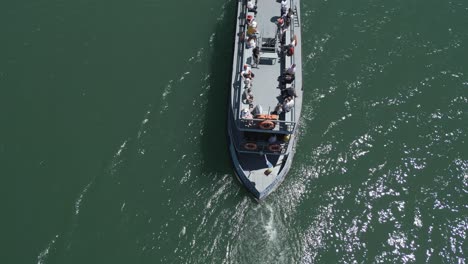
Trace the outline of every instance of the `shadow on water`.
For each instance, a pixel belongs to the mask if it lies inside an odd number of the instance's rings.
[[[225,15],[217,24],[215,31],[215,35],[212,44],[210,67],[210,88],[207,94],[208,100],[207,100],[205,124],[203,129],[204,133],[201,139],[203,162],[202,168],[203,172],[209,174],[213,173],[220,174],[233,174],[233,170],[228,152],[227,123],[228,100],[232,66],[233,44],[232,40],[235,30],[235,25],[234,23],[236,15],[236,1],[230,1],[227,3]]]

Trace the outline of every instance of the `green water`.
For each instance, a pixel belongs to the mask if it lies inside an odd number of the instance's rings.
[[[468,150],[467,145],[468,109],[467,46],[468,1],[303,1],[301,13],[305,92],[299,142],[292,169],[280,188],[261,204],[256,203],[234,177],[227,148],[226,119],[236,1],[26,1],[0,3],[0,170],[2,207],[0,263],[384,263],[466,263],[467,236]]]

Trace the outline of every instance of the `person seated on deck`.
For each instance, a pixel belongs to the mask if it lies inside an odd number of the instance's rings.
[[[244,89],[251,88],[252,86],[252,79],[248,77],[249,78],[244,78]]]
[[[281,86],[285,86],[287,84],[291,84],[295,79],[295,74],[289,74],[289,73],[285,71],[279,78],[278,76],[278,80]]]
[[[286,49],[286,54],[287,56],[291,56],[294,55],[294,46],[290,44],[289,44]]]
[[[294,88],[292,87],[287,87],[289,88],[282,89],[281,92],[281,96],[282,98],[293,97],[297,97],[297,95]]]
[[[292,75],[286,74],[283,76],[284,84],[291,84],[295,79],[295,75]]]
[[[283,109],[285,112],[289,112],[294,106],[294,101],[293,97],[290,96],[288,97],[284,100],[282,105]]]
[[[280,86],[285,86],[287,84],[291,84],[295,79],[295,75],[292,75],[284,73],[282,75],[278,77],[278,80],[280,84]]]
[[[253,115],[251,114],[250,109],[246,108],[245,108],[241,110],[241,118],[244,119],[253,119]]]
[[[256,16],[257,12],[257,5],[252,1],[254,0],[248,0],[247,3],[247,9],[249,12],[253,12]]]
[[[296,45],[297,47],[297,37],[298,36],[294,35],[291,40],[291,43],[286,46],[284,46],[282,51],[286,53],[287,56],[292,56],[294,53],[294,49]]]
[[[242,119],[246,120],[245,125],[246,127],[250,127],[253,126],[254,122],[252,121],[253,117],[249,108],[245,108],[241,110],[241,119]]]
[[[244,64],[243,66],[243,70],[242,73],[251,71],[251,69],[249,65],[248,64]]]
[[[291,96],[289,96],[285,98],[282,103],[278,103],[273,112],[270,113],[273,114],[279,115],[283,112],[289,112],[294,106],[294,98]]]
[[[251,26],[253,22],[255,22],[254,16],[252,15],[247,15],[246,20],[246,22],[247,26]]]
[[[246,64],[244,64],[244,69],[241,73],[242,80],[245,81],[247,79],[248,79],[252,80],[254,77],[255,76],[251,70],[251,68]]]
[[[272,134],[268,139],[269,144],[273,144],[273,143],[277,142],[277,136],[274,134]]]
[[[285,74],[288,75],[295,75],[296,65],[297,64],[292,64],[287,70],[286,68]]]
[[[294,16],[294,12],[291,7],[290,9],[289,7],[287,16],[291,17],[291,20]]]
[[[278,103],[274,110],[274,111],[271,112],[272,115],[279,115],[283,112],[282,105],[281,103]]]
[[[248,37],[255,36],[258,32],[257,27],[257,23],[258,22],[254,21],[251,23],[252,24],[248,26],[247,31],[247,35]]]
[[[245,102],[244,100],[245,105],[246,104],[253,104],[254,97],[252,91],[252,90],[253,89],[249,88],[244,91]]]
[[[256,36],[250,36],[247,41],[246,48],[255,48],[257,46],[256,41]]]

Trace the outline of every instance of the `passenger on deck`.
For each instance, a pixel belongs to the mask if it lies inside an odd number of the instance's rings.
[[[256,4],[254,4],[253,0],[248,0],[247,3],[247,8],[249,12],[253,12],[256,16],[257,12],[257,8]]]
[[[247,35],[248,37],[252,36],[256,36],[257,32],[258,33],[257,27],[257,23],[258,22],[254,21],[251,23],[252,24],[248,26],[247,31]]]
[[[288,10],[289,0],[282,0],[281,3],[281,16],[283,16]]]
[[[287,57],[288,56],[292,56],[294,53],[294,49],[297,44],[297,38],[295,34],[291,40],[291,43],[286,46],[283,47],[283,52],[286,52]]]
[[[291,56],[294,55],[294,46],[290,44],[289,45],[285,47],[285,51],[287,56]]]
[[[285,74],[288,75],[294,75],[295,73],[296,68],[296,64],[292,64],[287,70],[286,68]]]
[[[256,37],[254,36],[250,36],[248,39],[246,47],[249,48],[255,48],[257,46],[256,41]]]
[[[289,84],[293,83],[295,79],[295,74],[288,74],[285,72],[280,76],[278,77],[279,87],[281,89],[285,89],[286,85]]]
[[[245,108],[241,110],[241,118],[244,119],[253,119],[253,115],[251,114],[250,109],[246,108]]]
[[[249,88],[245,90],[245,103],[250,105],[251,104],[253,103],[254,97],[251,89]]]
[[[294,101],[293,97],[290,96],[286,98],[283,102],[283,109],[285,112],[289,112],[294,106]]]
[[[269,144],[273,144],[273,143],[277,142],[277,136],[274,134],[270,136],[268,140]]]
[[[252,51],[253,60],[253,64],[252,67],[254,67],[258,68],[259,60],[259,58],[260,50],[258,46],[256,46]]]
[[[295,35],[291,38],[291,42],[290,45],[298,46],[297,45],[297,36]]]
[[[250,15],[247,15],[246,21],[247,25],[248,26],[252,26],[255,21],[255,28],[256,26],[256,22],[254,16]]]
[[[249,77],[245,78],[244,79],[244,86],[245,84],[244,88],[251,88],[252,86],[252,79]]]
[[[243,79],[244,83],[247,78],[251,80],[253,79],[255,75],[253,73],[251,70],[251,68],[246,64],[244,64],[244,69],[241,73],[242,81]]]
[[[297,95],[294,88],[292,87],[291,87],[281,90],[281,96],[282,98],[286,98],[291,96],[293,97],[297,97]]]
[[[285,18],[281,17],[277,19],[277,25],[279,29],[282,29],[284,25],[284,19]]]
[[[271,112],[272,115],[280,115],[283,111],[282,104],[280,103],[278,103],[274,110],[274,111]]]
[[[284,19],[285,18],[281,17],[279,18],[278,18],[276,23],[278,28],[278,37],[281,43],[284,44],[285,34],[283,34],[287,31],[288,27],[285,27],[285,24]]]
[[[282,76],[282,80],[281,81],[283,85],[287,84],[291,84],[295,79],[295,75],[285,74]]]
[[[291,7],[290,9],[289,7],[287,15],[289,18],[290,16],[291,22],[294,16],[294,12]]]
[[[292,21],[290,21],[287,16],[284,16],[277,19],[282,21],[282,22],[280,30],[281,30],[281,34],[282,34],[288,30],[291,23],[290,22]],[[289,21],[288,23],[288,19]]]
[[[292,21],[293,17],[293,12],[291,8],[289,8],[289,11],[282,16],[282,17],[284,21],[284,27],[287,28],[289,27]]]

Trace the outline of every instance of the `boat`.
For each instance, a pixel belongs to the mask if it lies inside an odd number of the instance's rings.
[[[229,150],[236,176],[242,184],[253,196],[259,202],[263,200],[277,188],[285,178],[291,167],[296,146],[303,97],[301,45],[300,0],[237,0],[237,11],[232,70],[231,87],[229,99],[228,120],[228,126]]]

